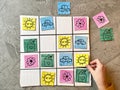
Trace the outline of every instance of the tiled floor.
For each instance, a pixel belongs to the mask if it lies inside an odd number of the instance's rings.
[[[19,15],[38,15],[36,16],[45,15],[57,15],[57,2],[58,0],[0,0],[0,32],[1,30],[0,37],[0,86],[0,90],[49,90],[47,89],[54,90],[64,90],[62,89],[71,90],[97,90],[96,86],[94,82],[93,83],[92,87],[42,87],[37,87],[21,88],[19,85],[19,67],[20,69],[19,51],[20,47],[19,46],[19,39],[20,41],[19,35],[20,31],[19,24]],[[60,1],[70,1],[71,3],[71,15],[79,15],[89,16],[90,18],[90,29],[91,49],[91,60],[98,58],[103,62],[108,69],[108,75],[111,76],[112,81],[115,83],[116,89],[116,90],[120,90],[119,86],[120,84],[120,34],[120,7],[120,0],[59,0]],[[114,37],[114,41],[102,42],[100,41],[99,30],[92,19],[93,18],[91,17],[102,11],[103,11],[105,12],[110,22],[110,23],[105,26],[106,27],[112,27],[113,29]]]

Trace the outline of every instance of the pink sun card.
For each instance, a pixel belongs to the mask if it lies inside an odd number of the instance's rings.
[[[83,17],[78,17],[74,18],[74,28],[76,31],[79,30],[87,30],[87,18]]]
[[[25,68],[37,68],[38,66],[38,55],[36,54],[37,55],[33,54],[35,55],[25,55],[24,58]]]
[[[107,17],[103,11],[98,14],[94,16],[93,17],[94,22],[95,22],[98,27],[99,28],[100,28],[109,23],[109,21]]]
[[[60,70],[60,83],[66,83],[73,84],[73,71],[71,70]]]

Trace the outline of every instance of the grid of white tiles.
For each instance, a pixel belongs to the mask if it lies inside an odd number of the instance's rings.
[[[54,28],[51,30],[42,30],[41,18],[44,18],[48,16],[40,16],[40,18],[37,17],[39,16],[22,16],[24,15],[20,16],[20,84],[22,87],[31,86],[61,86],[59,85],[66,86],[91,86],[91,76],[90,74],[88,79],[89,79],[87,83],[83,82],[80,82],[76,81],[76,69],[85,69],[85,66],[79,66],[75,64],[76,62],[75,60],[76,54],[88,54],[90,55],[89,33],[89,17],[85,16],[73,16],[75,17],[66,16],[62,17],[58,16],[51,16],[53,20],[54,26],[53,24]],[[42,66],[42,57],[41,55],[45,56],[44,54],[54,55],[53,56],[54,62],[53,67],[46,67]],[[77,47],[75,44],[76,37],[80,37],[78,36],[83,36],[87,37],[87,44],[86,49],[74,48]],[[60,58],[62,55],[63,54],[67,55],[68,53],[70,54],[71,53],[72,62],[72,66],[68,65],[69,66],[60,65]],[[29,26],[31,23],[32,22],[27,23],[30,24],[27,26],[32,30],[27,30],[24,28],[26,25],[26,23],[22,23],[26,21],[26,17],[30,22],[30,18],[35,18],[35,20],[31,19],[32,20],[36,22],[36,23],[31,24],[35,26],[35,30]],[[31,43],[27,40],[30,40],[34,42],[36,44],[37,48],[34,48],[35,52],[29,51],[33,49],[26,49],[26,44],[27,42]],[[70,40],[67,45],[69,46],[65,46],[59,43],[63,38],[66,38]],[[68,71],[71,77],[68,76],[66,76],[70,78],[67,78],[63,80],[61,79],[61,75],[63,72],[67,72]],[[78,27],[84,27],[77,31],[76,22],[77,19],[78,23],[79,26]],[[43,77],[46,76],[46,72],[52,72],[52,74],[51,73],[47,73],[52,75],[54,75],[50,77]],[[81,19],[85,20],[85,22],[79,21]],[[28,46],[30,44],[28,44],[27,43],[27,47],[31,47],[33,46]],[[33,41],[36,39],[37,42]],[[52,82],[54,83],[50,83],[49,80]],[[82,26],[83,23],[85,27]],[[28,50],[29,52],[24,52]],[[63,42],[67,42],[65,41],[63,40]],[[65,63],[64,61],[63,65]],[[41,79],[43,78],[44,80]],[[55,80],[50,80],[53,79]],[[46,82],[45,80],[46,78]]]

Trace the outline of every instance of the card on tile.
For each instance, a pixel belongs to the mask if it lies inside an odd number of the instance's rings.
[[[37,39],[24,39],[24,52],[34,52],[38,50],[37,47]]]
[[[84,36],[75,36],[75,48],[78,49],[87,49],[87,44],[88,40],[87,42],[88,38]]]
[[[41,54],[41,67],[54,67],[54,54]]]
[[[85,16],[81,16],[79,17],[73,17],[73,32],[76,33],[89,33],[89,17]]]
[[[89,69],[83,68],[76,68],[75,71],[75,76],[74,74],[75,78],[75,86],[90,86],[91,84],[91,75],[89,71],[87,70]]]
[[[39,36],[21,36],[20,39],[20,45],[21,49],[20,47],[21,51],[22,52],[38,52],[39,50]]]
[[[39,86],[40,84],[40,79],[39,70],[20,70],[20,83],[21,87],[34,86]]]
[[[41,28],[42,31],[50,30],[54,30],[55,26],[54,25],[54,21],[52,16],[45,16],[47,17],[44,16],[42,17],[40,17],[40,22],[41,26],[40,24]]]
[[[109,41],[113,40],[113,29],[111,28],[101,28],[100,31],[100,37],[101,41]]]
[[[75,67],[84,67],[89,64],[89,52],[80,52],[78,53],[74,53],[74,63]]]
[[[89,40],[89,35],[74,35],[74,51],[89,51],[90,47]]]
[[[40,36],[40,40],[41,46],[40,44],[41,51],[55,51],[56,49],[55,35],[51,35],[53,36]]]
[[[50,69],[48,70],[42,70],[41,73],[41,85],[44,86],[52,86],[56,85],[56,70],[54,69]]]
[[[66,67],[73,66],[73,61],[72,52],[60,52],[62,53],[58,53],[58,58],[59,56],[58,61],[58,65],[61,67]]]
[[[99,28],[100,28],[109,23],[109,21],[107,17],[103,11],[93,17],[94,22],[95,22],[98,27]]]
[[[70,10],[71,12],[70,8],[71,10],[70,3],[71,2],[58,2],[58,14],[61,15],[70,15]]]
[[[57,34],[71,34],[72,32],[72,17],[66,17],[68,16],[64,17],[66,16],[62,17],[56,17],[57,25]]]
[[[74,82],[73,69],[58,69],[58,77],[61,77],[59,78],[58,79],[58,85],[62,85],[73,86]]]
[[[21,30],[20,31],[21,35],[26,35],[35,34],[39,34],[39,30],[38,21],[38,16],[20,16],[20,28]]]
[[[45,34],[45,35],[48,35],[48,34],[55,34],[56,31],[55,31],[55,27],[57,27],[55,26],[55,16],[40,16],[40,24],[39,25],[40,25],[40,35],[44,35]],[[48,18],[48,20],[45,20],[46,19]],[[42,20],[43,24],[41,23]],[[50,24],[49,22],[51,22]],[[53,26],[52,23],[53,23]],[[43,27],[43,30],[42,30]],[[46,18],[46,17],[48,17]],[[48,22],[48,21],[50,21]],[[44,20],[43,19],[44,19]],[[50,20],[49,20],[50,19]],[[43,25],[43,26],[42,26]],[[51,26],[50,26],[51,25]]]
[[[20,66],[21,64],[20,68],[23,69],[28,69],[39,68],[39,53],[23,53],[19,54],[21,55],[21,61]]]
[[[72,50],[72,36],[70,35],[58,35],[57,38],[57,47],[58,49],[56,50],[61,51],[68,51]]]

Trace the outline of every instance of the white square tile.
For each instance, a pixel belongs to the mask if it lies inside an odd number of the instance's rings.
[[[62,86],[74,86],[74,73],[73,68],[69,69],[57,69],[57,77],[60,77],[58,78],[57,79],[57,85]]]
[[[68,16],[64,17],[59,17],[55,18],[57,19],[57,34],[72,34],[72,17],[66,17]]]
[[[56,42],[55,38],[57,38],[53,35],[54,36],[40,36],[40,51],[56,51]]]
[[[39,50],[39,36],[21,36],[20,39],[20,52],[34,52],[38,52]],[[32,39],[36,40],[37,44],[33,43],[31,44],[27,43],[29,44],[26,46],[24,45],[25,41],[23,40],[29,40]],[[31,51],[29,49],[29,47],[33,47],[33,51],[32,50],[31,48]],[[28,48],[28,50],[26,51],[25,48]]]
[[[87,16],[74,16],[73,19],[73,32],[74,34],[85,33],[89,33],[89,17]]]
[[[56,68],[56,53],[40,53],[40,68]]]
[[[21,15],[20,18],[20,35],[30,35],[39,34],[39,27],[38,20],[38,16],[33,16]],[[26,19],[25,20],[25,18],[26,18]],[[33,27],[33,28],[32,29],[32,27]]]
[[[85,34],[83,35],[75,35],[73,36],[74,40],[73,38],[74,42],[73,43],[74,45],[74,51],[89,51],[90,49],[89,35]]]
[[[58,35],[57,38],[57,51],[72,51],[72,35]]]
[[[56,69],[41,69],[41,86],[52,86],[56,85]]]
[[[20,83],[21,87],[35,86],[39,86],[40,84],[40,71],[38,70],[20,70]]]
[[[20,69],[32,69],[39,68],[39,53],[20,53]]]
[[[55,18],[54,16],[40,16],[40,34],[55,34],[56,30],[55,32],[56,29]],[[51,17],[53,20],[52,24],[53,22],[54,26],[53,25],[54,28],[53,29],[45,30],[43,32],[42,27],[41,18],[45,18],[48,17],[46,18]]]

